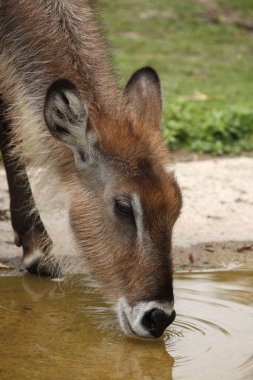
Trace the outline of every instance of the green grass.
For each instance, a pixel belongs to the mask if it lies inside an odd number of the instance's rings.
[[[207,1],[191,0],[117,0],[97,0],[112,48],[113,62],[118,71],[122,87],[133,71],[142,66],[151,65],[159,72],[163,86],[164,106],[163,128],[165,139],[173,149],[182,148],[199,152],[207,152],[215,154],[238,154],[247,150],[253,150],[253,32],[240,25],[246,22],[253,26],[253,0],[212,0]]]

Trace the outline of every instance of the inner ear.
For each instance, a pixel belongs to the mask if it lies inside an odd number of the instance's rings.
[[[44,110],[45,121],[50,132],[53,136],[71,147],[81,141],[87,128],[88,114],[87,107],[81,99],[80,95],[73,83],[66,79],[59,79],[52,84],[49,88],[46,95]]]
[[[46,95],[44,110],[44,115],[46,124],[51,134],[65,145],[72,149],[77,166],[81,166],[82,163],[90,160],[96,156],[94,147],[96,142],[95,133],[91,127],[88,117],[88,107],[84,100],[81,97],[75,85],[67,79],[59,79],[50,86]]]
[[[150,126],[156,128],[160,128],[161,121],[162,101],[161,89],[160,80],[158,75],[155,70],[150,67],[145,67],[140,69],[133,74],[129,80],[125,88],[124,93],[128,104],[134,112],[142,118],[147,121]]]

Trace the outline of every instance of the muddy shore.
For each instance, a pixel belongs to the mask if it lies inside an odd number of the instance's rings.
[[[253,268],[253,159],[249,157],[241,157],[239,158],[209,159],[175,163],[173,169],[182,188],[184,203],[182,213],[175,227],[174,236],[174,247],[173,251],[174,267],[176,271],[193,271],[215,269],[240,268]],[[13,244],[13,235],[9,217],[9,203],[7,185],[4,170],[0,166],[0,263],[17,269],[21,268],[21,250]],[[52,229],[57,228],[61,220],[56,210],[52,223],[51,209],[49,214],[45,208],[43,215],[48,219],[47,223],[52,224]]]

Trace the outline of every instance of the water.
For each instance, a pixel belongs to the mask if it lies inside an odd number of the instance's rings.
[[[165,338],[153,341],[125,338],[121,333],[109,304],[104,301],[99,291],[88,280],[80,282],[80,277],[68,283],[58,283],[28,275],[18,277],[4,276],[0,277],[0,379],[75,379],[108,380],[112,379],[143,380],[159,379],[174,380],[182,379],[189,380],[232,380],[253,379],[253,271],[230,271],[189,274],[178,274],[175,279],[175,287],[177,319],[166,333]]]

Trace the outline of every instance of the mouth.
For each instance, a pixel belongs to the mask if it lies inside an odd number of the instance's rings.
[[[174,310],[174,302],[162,302],[154,301],[144,302],[140,302],[133,306],[130,306],[125,298],[121,297],[118,301],[116,308],[120,325],[124,333],[128,336],[133,336],[142,338],[146,339],[150,339],[159,338],[164,332],[167,327],[174,321],[176,314]]]

